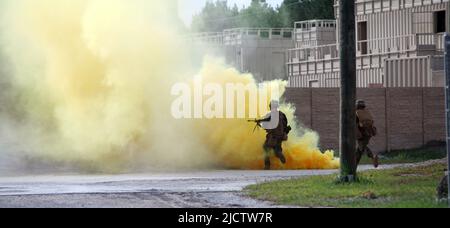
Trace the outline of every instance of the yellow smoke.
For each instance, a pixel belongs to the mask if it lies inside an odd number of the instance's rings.
[[[69,162],[104,171],[120,171],[138,167],[218,167],[249,169],[262,169],[264,131],[252,133],[254,126],[241,119],[187,120],[175,120],[170,113],[170,107],[174,98],[170,94],[171,85],[193,77],[195,71],[188,63],[191,56],[174,28],[173,1],[123,0],[15,0],[3,2],[2,48],[9,58],[13,73],[9,76],[14,88],[20,94],[15,104],[25,117],[16,130],[24,145],[27,154],[55,161]],[[288,162],[284,167],[274,160],[275,166],[280,169],[337,168],[338,164],[331,152],[321,153],[317,146],[319,138],[316,133],[295,126],[294,131],[284,146]],[[216,60],[206,59],[197,74],[206,82],[223,84],[233,82],[256,84],[251,75],[244,75]],[[284,103],[282,108],[294,125],[294,107]],[[285,82],[275,81],[279,86],[284,88]]]

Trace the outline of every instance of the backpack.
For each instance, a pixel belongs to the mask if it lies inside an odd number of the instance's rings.
[[[269,136],[276,138],[278,140],[283,141],[287,141],[288,139],[288,135],[292,129],[288,124],[288,120],[286,115],[282,112],[280,110],[279,115],[279,122],[277,128],[273,129],[266,130]]]
[[[358,123],[358,127],[364,136],[373,137],[377,135],[377,129],[374,125],[374,122],[372,114],[369,111],[365,110],[357,110],[357,117],[359,121]]]
[[[280,124],[283,130],[284,135],[283,137],[283,141],[288,141],[288,136],[291,130],[292,130],[291,126],[288,125],[288,121],[286,115],[282,112],[280,112]]]

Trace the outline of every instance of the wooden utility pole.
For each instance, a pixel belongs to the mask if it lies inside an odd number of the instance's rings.
[[[445,50],[445,61],[446,83],[446,88],[445,86],[446,94],[446,117],[447,137],[447,153],[448,165],[449,169],[447,170],[450,170],[450,34],[448,33],[447,33],[444,38]],[[450,206],[450,176],[448,172],[447,173],[448,183],[448,188],[449,192],[448,194],[448,198],[449,208]]]
[[[340,149],[341,169],[340,178],[341,182],[354,182],[357,178],[356,149],[356,93],[356,30],[355,7],[355,0],[339,0],[340,35],[340,67],[341,89],[341,99],[340,106],[341,110],[340,123]]]

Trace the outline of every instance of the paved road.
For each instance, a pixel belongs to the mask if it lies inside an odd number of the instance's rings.
[[[78,208],[91,207],[107,207],[119,208],[123,207],[156,208],[217,207],[241,207],[245,208],[264,207],[279,207],[270,203],[253,200],[242,196],[241,190],[248,185],[269,181],[318,175],[333,174],[336,170],[304,170],[300,171],[205,171],[191,172],[114,175],[79,175],[75,174],[61,175],[20,176],[10,177],[0,177],[0,207],[74,207]],[[369,169],[369,167],[362,167],[362,169]]]

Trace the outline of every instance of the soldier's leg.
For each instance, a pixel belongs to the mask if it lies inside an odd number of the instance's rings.
[[[358,140],[358,142],[356,154],[356,163],[357,161],[356,165],[359,165],[361,160],[364,153],[364,149],[362,140]]]
[[[370,148],[369,148],[367,144],[366,144],[365,148],[365,152],[369,158],[373,159],[374,157],[374,155]]]
[[[379,164],[378,155],[373,153],[371,149],[369,147],[370,139],[372,138],[368,137],[364,137],[362,141],[361,139],[362,148],[364,148],[363,151],[363,153],[366,153],[368,157],[372,159],[373,166],[376,168],[378,168]]]
[[[373,152],[372,151],[369,147],[368,142],[366,147],[367,155],[368,157],[372,159],[373,165],[377,169],[380,164],[380,160],[379,162],[378,154],[377,154]]]
[[[286,164],[286,159],[283,153],[283,150],[281,145],[277,146],[275,149],[275,153],[278,158],[279,158],[282,163],[282,164]]]
[[[272,169],[271,168],[270,154],[272,150],[273,149],[267,146],[266,144],[264,147],[264,162],[265,168],[263,169],[268,170]]]

